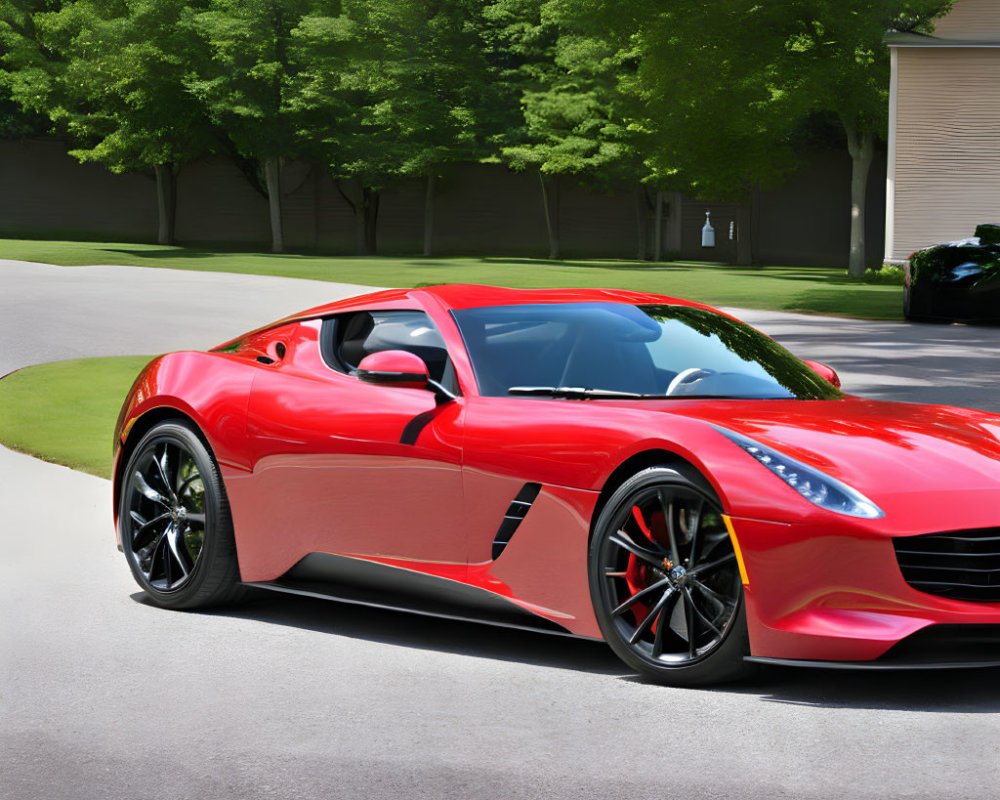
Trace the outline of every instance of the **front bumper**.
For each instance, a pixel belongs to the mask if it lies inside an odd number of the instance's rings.
[[[791,525],[739,518],[733,520],[734,534],[738,539],[747,571],[745,590],[751,659],[821,666],[847,665],[916,666],[980,666],[1000,664],[1000,604],[949,599],[919,591],[906,583],[898,564],[892,537],[846,523],[842,530],[806,524]]]

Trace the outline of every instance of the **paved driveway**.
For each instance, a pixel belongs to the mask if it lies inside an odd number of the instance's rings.
[[[171,613],[147,606],[113,545],[108,482],[0,449],[0,798],[353,798],[828,798],[996,798],[1000,779],[1000,672],[878,675],[772,669],[755,685],[713,690],[675,690],[636,682],[601,645],[267,594],[227,613]],[[353,287],[228,275],[118,268],[61,268],[0,262],[0,374],[28,363],[67,357],[209,346],[271,318],[357,290]],[[875,396],[966,403],[998,410],[1000,330],[862,323],[748,311],[744,315],[804,356],[828,361],[840,369],[847,389]]]

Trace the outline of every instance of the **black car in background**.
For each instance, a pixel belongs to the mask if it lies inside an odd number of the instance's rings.
[[[904,317],[909,320],[978,322],[1000,322],[1000,224],[982,224],[977,226],[974,238],[935,245],[916,252],[910,257],[905,276],[904,293]]]

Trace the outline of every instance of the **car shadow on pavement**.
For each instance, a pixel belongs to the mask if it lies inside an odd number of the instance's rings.
[[[517,629],[426,616],[326,600],[252,589],[246,600],[232,607],[191,613],[251,620],[390,645],[600,674],[625,675],[630,673],[602,642]],[[131,596],[137,603],[150,604],[145,594],[138,592]]]
[[[603,642],[425,616],[253,589],[244,602],[229,608],[191,613],[249,620],[395,646],[604,675],[628,682],[649,683],[623,665]],[[763,702],[832,708],[917,711],[947,713],[1000,713],[1000,669],[893,671],[837,670],[764,666],[753,679],[698,690],[758,697]],[[145,594],[138,592],[130,596],[138,603],[149,604]]]
[[[912,712],[990,714],[1000,713],[1000,668],[865,671],[861,670],[830,670],[815,668],[765,667],[761,671],[756,687],[743,687],[759,694],[762,701],[795,705],[834,708],[879,710],[902,710]]]

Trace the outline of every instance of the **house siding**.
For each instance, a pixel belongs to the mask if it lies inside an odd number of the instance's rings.
[[[1000,37],[1000,4],[995,0],[958,0],[948,15],[935,22],[934,36],[946,39],[963,39],[970,40],[993,39]]]
[[[891,258],[904,259],[915,250],[939,242],[972,236],[976,223],[1000,221],[1000,48],[910,48],[900,47],[897,52],[898,63],[895,117],[894,224]],[[973,6],[990,7],[979,19],[1000,22],[1000,4],[964,0],[954,12],[973,13]]]

